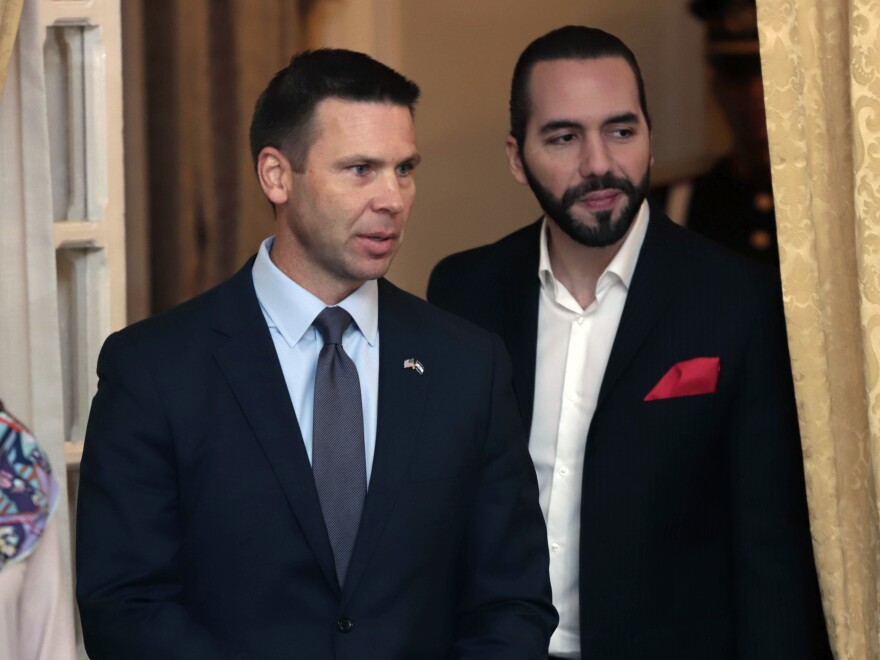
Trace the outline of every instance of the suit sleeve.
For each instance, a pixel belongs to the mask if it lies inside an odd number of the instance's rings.
[[[428,301],[440,307],[448,310],[450,304],[454,298],[454,286],[450,281],[455,271],[454,269],[450,267],[449,258],[446,258],[438,263],[431,272],[428,283],[426,297]]]
[[[474,314],[479,308],[482,289],[475,289],[473,285],[474,277],[472,269],[463,255],[453,255],[442,260],[435,266],[430,275],[426,296],[429,302],[447,311],[476,322],[479,317]]]
[[[743,363],[731,420],[732,444],[731,473],[734,538],[737,657],[746,660],[831,658],[822,611],[813,556],[805,494],[802,456],[779,286],[761,287],[772,292],[756,316]]]
[[[184,606],[178,564],[181,522],[177,496],[177,472],[171,431],[160,396],[146,362],[122,334],[116,334],[107,339],[98,361],[99,388],[92,405],[86,436],[79,489],[77,528],[77,593],[85,644],[91,660],[156,660],[232,660],[240,657],[214,639],[189,616]]]
[[[494,371],[491,386],[491,414],[478,489],[475,495],[465,551],[467,579],[452,657],[458,660],[546,660],[550,636],[559,621],[551,600],[549,577],[549,558],[544,520],[539,506],[537,480],[527,449],[527,443],[512,389],[509,359],[499,339],[493,337]]]

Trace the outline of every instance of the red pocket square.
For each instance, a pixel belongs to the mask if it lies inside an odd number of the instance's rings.
[[[720,359],[716,357],[700,357],[680,362],[672,366],[649,393],[643,399],[647,401],[694,395],[713,393],[716,391],[718,377],[720,370]]]

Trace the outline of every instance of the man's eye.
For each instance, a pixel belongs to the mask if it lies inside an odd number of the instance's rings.
[[[611,134],[614,136],[620,138],[628,138],[633,136],[636,132],[631,128],[619,128],[611,130]]]
[[[572,142],[576,139],[576,135],[569,133],[570,134],[565,134],[551,137],[549,141],[552,144],[568,144]]]
[[[414,168],[413,164],[409,163],[404,163],[397,166],[397,172],[398,176],[408,176],[413,172]]]
[[[351,167],[353,173],[357,176],[364,176],[369,173],[370,169],[368,165],[364,164],[358,164]]]

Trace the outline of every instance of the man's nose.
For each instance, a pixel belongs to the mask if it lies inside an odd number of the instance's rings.
[[[402,188],[402,183],[396,173],[389,173],[381,177],[377,183],[379,187],[374,202],[375,210],[395,214],[400,213],[405,207],[404,192]]]
[[[591,176],[600,176],[609,172],[611,168],[611,160],[607,146],[599,136],[592,136],[584,140],[580,156],[579,173],[583,179]]]

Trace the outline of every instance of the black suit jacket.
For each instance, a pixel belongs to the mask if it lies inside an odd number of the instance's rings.
[[[799,659],[830,657],[820,604],[806,510],[801,455],[779,287],[772,275],[677,226],[654,208],[613,345],[586,443],[582,492],[580,579],[582,658]],[[539,291],[539,221],[491,245],[448,257],[435,268],[428,289],[429,300],[502,336],[512,357],[519,407],[528,426],[531,422],[534,393]],[[719,357],[720,373],[715,393],[648,401],[643,399],[673,364],[698,357]]]
[[[527,455],[510,380],[509,359],[496,338],[381,281],[379,287],[380,375],[376,451],[363,517],[344,589],[340,589],[308,459],[272,340],[256,299],[249,264],[230,281],[190,302],[108,337],[98,363],[100,382],[90,417],[81,471],[77,545],[78,597],[86,646],[92,660],[345,659],[407,660],[461,658],[542,659],[557,618],[550,602],[546,540],[533,469]],[[423,362],[424,375],[402,367],[408,357]]]

